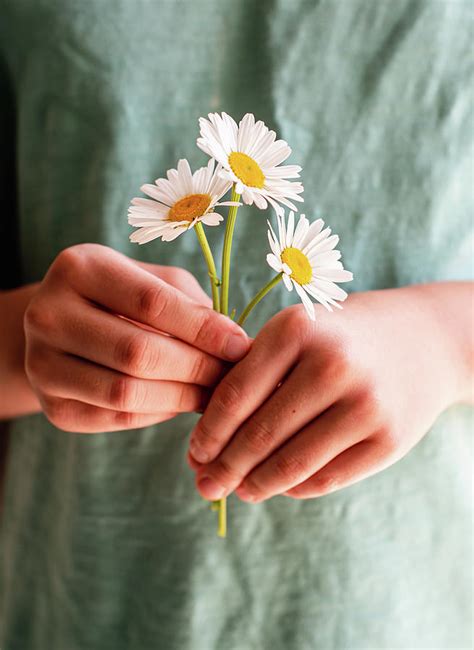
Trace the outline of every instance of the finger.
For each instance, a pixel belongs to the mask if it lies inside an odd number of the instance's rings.
[[[245,501],[256,502],[264,500],[288,490],[307,479],[342,452],[368,437],[372,432],[368,430],[370,425],[357,403],[352,399],[340,401],[283,445],[257,468],[250,472],[236,491],[237,496]]]
[[[194,471],[198,471],[203,465],[195,460],[194,459],[189,452],[188,450],[186,454],[186,459],[187,463],[192,470]]]
[[[374,440],[365,440],[346,450],[303,482],[283,493],[286,496],[298,499],[303,499],[319,497],[349,486],[366,478],[384,469],[395,461],[389,460],[382,446]]]
[[[85,360],[59,353],[54,352],[43,355],[35,355],[34,360],[30,361],[30,375],[40,388],[41,392],[56,397],[76,400],[101,407],[130,413],[183,412],[193,412],[202,410],[209,396],[204,388],[189,384],[156,380],[138,379],[91,363]]]
[[[141,428],[157,424],[172,418],[177,414],[167,413],[141,414],[110,410],[73,400],[67,400],[55,398],[42,399],[43,410],[46,416],[53,425],[64,431],[79,433],[97,433]]]
[[[229,494],[239,485],[252,469],[262,462],[287,440],[333,404],[339,398],[342,389],[341,382],[330,383],[323,381],[318,382],[320,389],[315,391],[314,363],[303,360],[285,380],[282,385],[242,426],[231,439],[219,456],[212,462],[203,466],[197,480],[199,490],[201,475],[211,479],[218,485],[225,488],[225,494]],[[209,488],[203,495],[206,499],[209,495]]]
[[[192,273],[179,267],[160,265],[133,260],[137,265],[150,273],[166,282],[182,292],[193,300],[212,309],[212,299],[208,296]]]
[[[284,346],[277,346],[273,349],[268,348],[265,340],[256,338],[248,355],[239,364],[232,368],[218,386],[213,394],[208,407],[191,434],[190,451],[195,460],[202,463],[209,463],[215,459],[243,423],[266,401],[295,363],[299,349],[295,340]]]
[[[37,334],[46,341],[53,340],[56,348],[104,366],[120,371],[137,378],[156,379],[189,383],[205,386],[214,386],[224,373],[225,367],[222,361],[186,343],[158,332],[145,330],[116,315],[100,310],[85,300],[69,300],[68,307],[51,324],[50,328]]]
[[[63,260],[54,266],[53,279],[54,273],[67,276],[67,280],[76,291],[90,300],[104,306],[109,310],[167,333],[219,358],[235,361],[243,357],[249,349],[250,341],[244,331],[230,319],[198,304],[173,287],[139,267],[126,257],[107,247],[88,245],[87,254],[79,247],[65,250],[58,259]],[[97,256],[90,255],[91,248],[97,248]]]

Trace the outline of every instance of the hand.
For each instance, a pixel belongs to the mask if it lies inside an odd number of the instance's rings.
[[[78,432],[108,431],[147,426],[172,417],[178,413],[202,410],[207,402],[209,389],[223,376],[226,361],[238,361],[247,351],[250,342],[243,330],[229,319],[212,311],[209,300],[192,275],[182,269],[138,263],[108,248],[92,244],[82,244],[64,250],[55,260],[25,312],[24,322],[26,343],[25,364],[26,373],[47,417],[60,429]]]
[[[196,475],[197,487],[204,498],[219,499],[235,491],[245,501],[258,502],[279,494],[297,498],[317,497],[350,485],[390,465],[406,454],[428,430],[438,415],[450,404],[464,400],[471,370],[467,360],[472,343],[467,307],[472,296],[468,283],[439,283],[440,289],[436,284],[350,295],[342,312],[330,313],[319,307],[316,323],[311,323],[300,306],[286,309],[269,321],[256,338],[248,355],[229,372],[217,388],[204,414],[193,433],[188,460]],[[461,285],[461,298],[451,304],[457,285]]]

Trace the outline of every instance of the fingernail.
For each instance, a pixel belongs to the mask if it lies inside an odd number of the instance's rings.
[[[203,477],[198,483],[199,490],[204,493],[204,497],[208,499],[219,499],[223,497],[226,491],[225,488],[219,485],[213,480],[209,477]]]
[[[234,333],[230,335],[227,341],[224,352],[228,359],[234,361],[241,359],[245,355],[248,350],[249,346],[249,340],[242,331],[242,334]]]
[[[203,463],[208,462],[209,458],[209,454],[202,449],[194,440],[190,440],[190,451],[192,455],[198,462]]]

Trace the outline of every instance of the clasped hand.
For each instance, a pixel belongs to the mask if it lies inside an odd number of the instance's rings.
[[[301,306],[286,308],[268,322],[255,339],[248,354],[232,368],[217,387],[191,438],[188,462],[196,472],[196,486],[205,499],[218,499],[235,492],[244,501],[259,502],[279,494],[297,498],[317,497],[347,486],[390,465],[407,453],[428,430],[440,412],[457,399],[453,355],[436,322],[431,300],[421,286],[354,294],[346,301],[343,312],[329,313],[318,307],[316,322],[311,324]]]
[[[211,310],[210,301],[191,274],[180,268],[138,263],[104,246],[83,244],[64,250],[53,263],[27,307],[24,320],[26,376],[46,415],[55,426],[66,431],[91,433],[141,427],[168,420],[180,412],[205,411],[192,434],[188,461],[196,473],[197,487],[203,497],[214,500],[234,492],[244,500],[258,502],[279,494],[300,498],[316,497],[346,486],[376,472],[402,457],[428,430],[440,412],[455,401],[465,401],[466,386],[471,385],[470,342],[472,338],[469,318],[456,317],[472,295],[469,283],[442,283],[352,294],[337,313],[329,313],[319,306],[315,324],[309,321],[302,306],[286,308],[265,325],[252,343],[235,322]]]

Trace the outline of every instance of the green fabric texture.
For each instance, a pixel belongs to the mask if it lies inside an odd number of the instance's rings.
[[[4,214],[2,228],[19,228],[18,259],[23,283],[40,279],[61,249],[79,242],[99,242],[146,261],[181,265],[193,271],[207,289],[207,274],[196,239],[187,235],[170,244],[154,242],[140,248],[128,241],[127,206],[143,182],[152,182],[184,156],[196,168],[209,160],[196,146],[199,116],[224,109],[237,119],[250,110],[293,146],[292,163],[303,165],[304,211],[310,219],[322,215],[340,237],[344,263],[356,275],[351,292],[427,281],[472,278],[472,3],[358,0],[323,1],[303,0],[0,0],[0,55],[5,87],[12,87],[0,111],[16,114],[17,126],[1,137],[9,141],[1,156],[16,155],[17,186],[5,185],[1,192],[17,199],[17,214]],[[228,538],[216,537],[216,516],[197,492],[184,456],[195,416],[182,416],[162,425],[141,430],[93,435],[68,434],[54,428],[43,415],[21,418],[9,424],[10,441],[0,539],[0,647],[4,650],[319,650],[403,648],[458,649],[472,646],[472,503],[471,498],[472,410],[457,406],[444,413],[427,436],[404,459],[382,473],[324,498],[300,501],[279,497],[251,506],[232,496],[228,499]],[[266,216],[246,206],[239,213],[234,247],[231,304],[240,310],[273,273],[267,266]],[[263,301],[247,324],[253,336],[265,321],[294,298],[282,288]],[[219,258],[224,231],[207,229]],[[13,250],[10,237],[1,239],[2,255]]]

